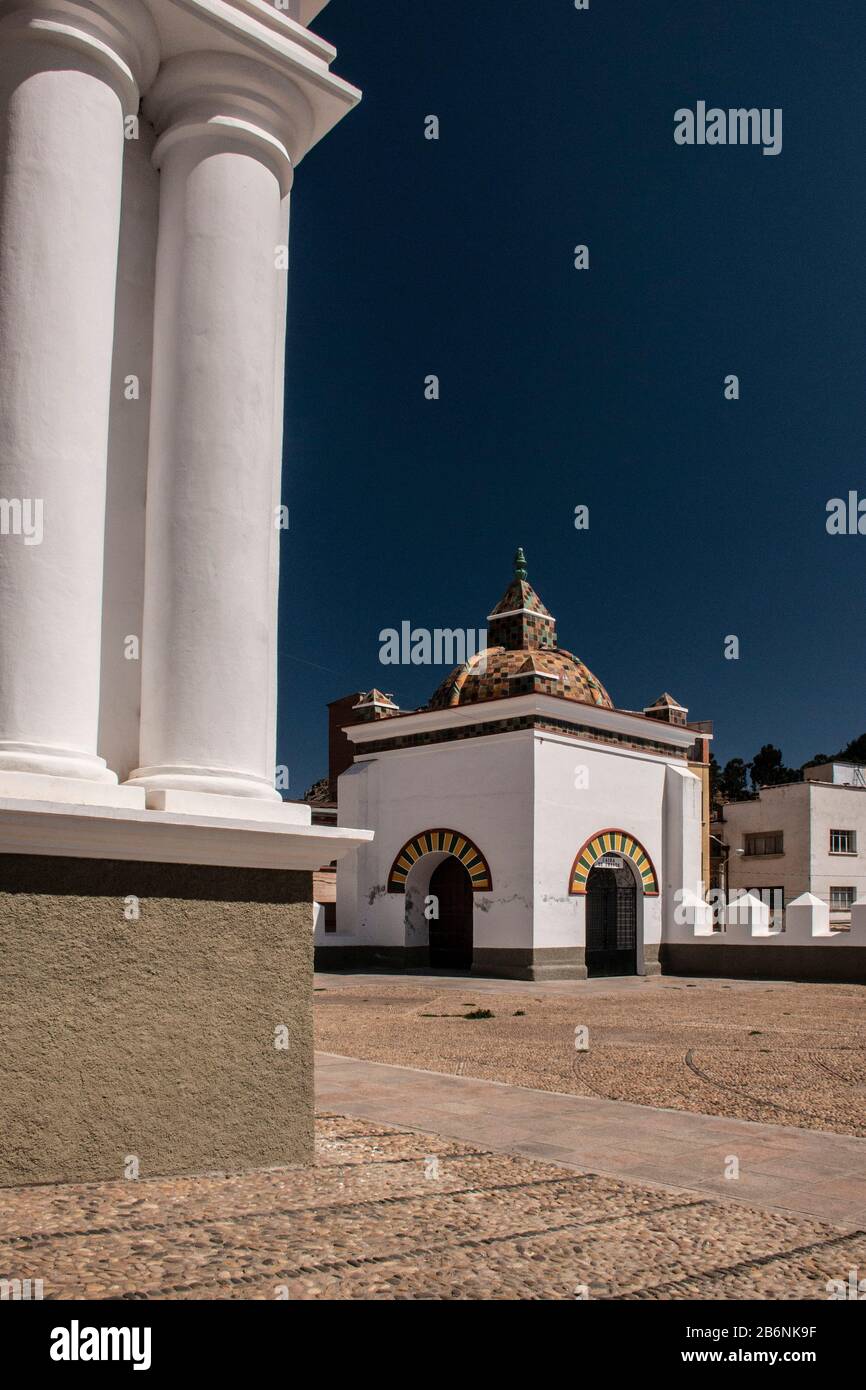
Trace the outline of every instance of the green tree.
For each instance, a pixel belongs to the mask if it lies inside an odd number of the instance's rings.
[[[790,769],[783,764],[781,750],[770,743],[762,746],[749,765],[749,770],[753,787],[757,790],[763,786],[773,786],[801,780],[800,770]]]
[[[740,801],[748,798],[749,794],[747,782],[747,766],[741,758],[735,758],[728,761],[721,773],[719,783],[720,789],[724,799],[730,801]]]
[[[851,741],[841,753],[836,756],[841,760],[856,763],[859,762],[866,763],[866,732],[857,738]]]

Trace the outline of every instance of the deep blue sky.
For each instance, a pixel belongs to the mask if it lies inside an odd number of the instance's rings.
[[[379,665],[379,630],[406,620],[423,627],[479,627],[507,584],[516,545],[526,547],[530,579],[559,622],[559,641],[589,664],[621,707],[640,708],[667,688],[698,718],[714,719],[719,761],[776,741],[791,765],[839,747],[866,728],[863,578],[866,538],[826,535],[826,500],[854,489],[866,497],[866,4],[859,0],[592,0],[588,13],[563,0],[332,0],[313,26],[339,49],[335,70],[364,89],[364,102],[308,156],[296,175],[293,212],[284,497],[292,511],[282,570],[279,756],[297,798],[326,768],[326,701],[377,684],[407,709],[426,702],[443,670]],[[775,159],[752,147],[677,147],[673,112],[700,100],[722,107],[783,107],[784,149]],[[591,270],[574,271],[572,247],[590,245]],[[424,401],[426,374],[440,374],[441,401]],[[740,402],[723,399],[726,373],[741,377]],[[741,660],[722,658],[727,633],[741,637]],[[424,140],[424,117],[440,116],[440,142]],[[574,530],[574,507],[591,507],[590,531]]]

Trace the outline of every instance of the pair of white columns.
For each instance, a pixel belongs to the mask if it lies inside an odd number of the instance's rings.
[[[309,143],[314,118],[302,92],[269,66],[237,53],[182,54],[160,65],[158,34],[142,0],[52,0],[51,6],[0,0],[0,496],[6,507],[0,518],[0,771],[116,783],[117,777],[97,754],[107,454],[125,119],[138,113],[141,95],[158,136],[154,159],[161,174],[148,487],[139,767],[129,781],[150,791],[194,791],[280,801],[274,785],[278,508],[286,274],[277,252],[286,242],[293,167]],[[17,517],[39,516],[42,537],[15,529]]]

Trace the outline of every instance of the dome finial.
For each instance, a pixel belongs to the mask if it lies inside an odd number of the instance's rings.
[[[516,578],[525,581],[528,575],[526,561],[523,548],[520,546],[517,550],[514,561],[514,573]]]

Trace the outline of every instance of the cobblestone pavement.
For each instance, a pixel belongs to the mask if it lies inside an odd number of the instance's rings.
[[[793,1215],[728,1204],[674,1188],[641,1186],[333,1114],[317,1121],[317,1166],[312,1170],[278,1169],[235,1175],[6,1189],[0,1196],[0,1277],[43,1279],[46,1299],[90,1298],[251,1299],[606,1299],[826,1299],[829,1279],[847,1280],[851,1269],[866,1268],[866,1234]]]
[[[316,979],[316,1047],[325,1052],[528,1087],[866,1137],[866,987],[849,985],[692,981],[667,977],[589,982],[589,988],[523,984],[518,987],[468,979],[440,981],[405,976],[364,978],[328,975]],[[588,1027],[588,1051],[575,1053],[575,1027]],[[469,1012],[489,1009],[493,1018],[469,1019]]]

